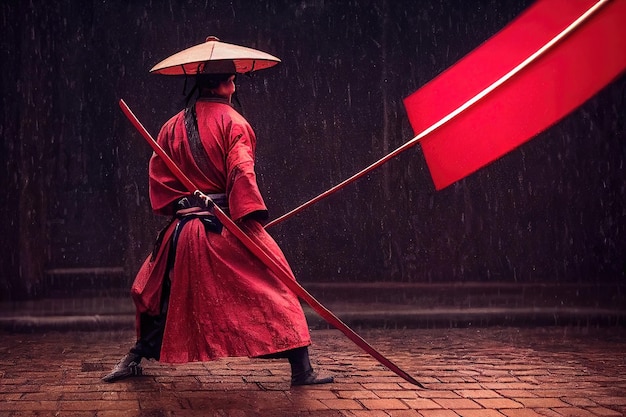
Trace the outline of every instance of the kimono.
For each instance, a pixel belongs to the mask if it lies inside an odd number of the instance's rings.
[[[170,363],[212,360],[223,357],[245,356],[254,357],[270,355],[310,345],[310,335],[302,308],[296,295],[224,227],[220,232],[208,230],[200,219],[194,218],[184,223],[177,238],[174,261],[169,272],[170,282],[166,321],[159,361]],[[285,257],[277,244],[256,218],[267,216],[267,209],[258,188],[254,168],[256,137],[248,122],[225,100],[215,98],[199,98],[195,105],[199,144],[189,140],[184,110],[171,118],[160,131],[157,142],[200,190],[207,194],[224,193],[227,199],[230,216],[248,236],[272,255],[295,280]],[[174,231],[180,220],[175,218],[162,234],[158,249],[146,259],[135,279],[131,292],[138,314],[158,314],[168,267],[167,259],[171,251]],[[161,158],[153,153],[149,166],[149,185],[152,208],[158,214],[174,216],[176,202],[190,194],[169,170]],[[140,333],[140,319],[136,322]]]

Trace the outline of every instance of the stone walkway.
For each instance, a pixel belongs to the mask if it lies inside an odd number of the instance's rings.
[[[231,358],[209,363],[198,363],[175,366],[151,362],[144,363],[144,376],[112,384],[99,381],[125,352],[133,340],[133,331],[90,332],[80,331],[21,333],[0,332],[0,416],[127,417],[197,416],[442,417],[623,416],[626,412],[626,331],[623,327],[594,329],[565,327],[519,328],[488,327],[456,329],[363,330],[360,335],[426,386],[426,391],[411,386],[366,355],[336,330],[316,330],[312,332],[314,342],[312,356],[318,370],[335,375],[336,383],[329,385],[289,389],[289,365],[284,361]]]

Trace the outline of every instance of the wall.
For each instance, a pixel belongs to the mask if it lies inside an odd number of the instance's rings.
[[[146,172],[150,150],[117,108],[118,98],[124,98],[153,135],[183,105],[183,80],[148,74],[149,68],[172,53],[203,41],[208,35],[267,51],[283,59],[279,67],[237,80],[244,113],[258,133],[258,179],[274,218],[352,175],[413,137],[401,100],[440,73],[511,21],[530,1],[473,1],[431,0],[419,2],[362,1],[171,1],[167,2],[67,1],[4,2],[0,7],[2,23],[2,138],[0,187],[7,191],[0,218],[2,299],[45,296],[54,284],[72,294],[81,274],[88,276],[87,284],[126,288],[165,220],[149,213]],[[623,282],[626,265],[626,225],[624,151],[625,80],[623,76],[561,122],[483,170],[442,191],[435,192],[419,147],[413,148],[361,180],[270,230],[284,249],[301,281],[361,282],[366,281],[422,282],[471,281],[512,282]]]

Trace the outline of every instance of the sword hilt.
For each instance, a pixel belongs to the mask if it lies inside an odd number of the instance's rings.
[[[199,190],[195,190],[193,194],[195,196],[198,198],[205,204],[206,208],[212,211],[215,206],[215,202],[206,194]]]

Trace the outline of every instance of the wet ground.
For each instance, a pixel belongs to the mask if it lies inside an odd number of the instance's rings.
[[[313,330],[312,357],[319,371],[335,375],[335,384],[313,387],[289,388],[289,364],[279,360],[257,360],[234,358],[208,363],[197,363],[176,366],[150,362],[144,364],[144,376],[112,384],[101,383],[100,379],[127,350],[134,337],[133,331],[62,331],[40,330],[29,333],[0,332],[0,416],[184,416],[271,416],[414,417],[623,416],[626,412],[626,330],[622,327],[573,327],[555,326],[527,328],[505,327],[372,330],[363,330],[359,333],[376,348],[425,385],[426,390],[412,386],[380,365],[335,330]]]

